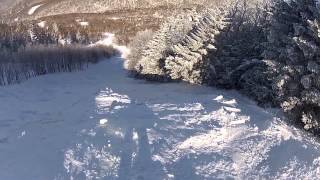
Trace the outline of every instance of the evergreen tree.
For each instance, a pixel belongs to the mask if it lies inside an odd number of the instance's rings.
[[[153,37],[147,44],[142,51],[141,59],[139,59],[135,66],[135,70],[139,76],[151,80],[158,80],[162,81],[171,79],[166,72],[165,67],[166,59],[169,49],[174,45],[180,42],[185,36],[192,27],[193,20],[195,20],[197,16],[197,12],[193,11],[180,14],[176,17],[170,17],[153,36]]]
[[[319,132],[320,114],[320,82],[319,78],[320,70],[320,23],[320,13],[315,0],[296,0],[286,1],[280,0],[275,3],[272,11],[273,15],[269,32],[267,49],[264,54],[266,59],[273,60],[274,68],[274,74],[278,75],[274,82],[273,87],[278,96],[277,100],[281,105],[285,112],[289,115],[289,119],[291,119],[298,123],[303,125],[305,129],[317,133]]]
[[[214,40],[215,42],[216,51],[210,51],[208,56],[210,60],[211,74],[209,84],[214,86],[237,89],[252,98],[258,101],[259,104],[264,105],[275,105],[274,98],[274,93],[272,89],[272,84],[273,76],[268,67],[269,62],[263,60],[263,56],[261,55],[264,49],[264,42],[266,42],[266,33],[265,29],[268,24],[268,12],[267,14],[268,5],[262,4],[255,4],[249,3],[249,1],[244,0],[242,1],[237,1],[237,3],[228,8],[228,14],[226,15],[229,20],[228,26],[217,35]]]
[[[215,52],[216,50],[215,37],[226,27],[228,23],[228,19],[225,18],[225,14],[219,10],[215,9],[202,15],[198,22],[194,24],[192,28],[181,42],[171,47],[168,53],[167,52],[168,56],[165,61],[165,71],[171,79],[184,81],[197,84],[202,84],[207,83],[211,79],[212,69],[210,69],[210,63],[208,55],[208,52]]]

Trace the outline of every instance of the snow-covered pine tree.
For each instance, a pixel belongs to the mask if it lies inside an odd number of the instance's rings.
[[[315,0],[289,0],[291,1],[278,0],[273,7],[272,14],[272,19],[268,37],[268,48],[264,54],[266,59],[273,60],[274,68],[274,73],[278,75],[273,87],[278,96],[277,100],[281,105],[285,112],[289,115],[289,119],[293,120],[297,123],[303,125],[305,129],[315,133],[319,133],[320,113],[320,78],[319,80],[320,69],[320,13]]]
[[[124,64],[124,68],[134,73],[136,65],[141,58],[142,56],[142,52],[146,49],[144,49],[147,42],[148,42],[152,39],[154,32],[151,30],[147,30],[139,32],[138,32],[129,44],[129,49],[130,47],[131,51]]]
[[[138,75],[139,76],[145,78],[149,80],[155,80],[159,81],[168,80],[171,78],[165,73],[165,58],[166,60],[168,50],[174,45],[181,41],[190,30],[192,28],[192,24],[197,20],[197,12],[194,10],[182,13],[174,17],[170,17],[160,28],[157,32],[155,32],[151,40],[147,44],[142,51],[141,59],[138,60],[134,68]]]
[[[226,12],[218,9],[214,9],[204,13],[197,23],[194,24],[192,29],[188,33],[185,38],[183,38],[181,42],[175,45],[170,48],[167,54],[168,56],[165,60],[165,67],[164,65],[165,72],[171,79],[176,80],[180,80],[196,84],[201,84],[208,83],[212,77],[211,78],[212,71],[209,63],[208,52],[215,51],[217,50],[215,42],[215,37],[228,26],[228,20],[226,17]]]

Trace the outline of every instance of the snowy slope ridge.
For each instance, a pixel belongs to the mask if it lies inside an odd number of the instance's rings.
[[[87,71],[47,75],[35,78],[21,84],[0,88],[0,160],[0,179],[18,180],[23,179],[32,179],[36,180],[49,179],[61,180],[68,179],[80,180],[85,179],[178,179],[189,180],[223,178],[250,179],[259,178],[275,178],[282,179],[295,178],[316,179],[320,174],[320,144],[312,137],[307,136],[304,132],[286,124],[270,110],[265,110],[259,107],[252,101],[233,91],[225,91],[207,87],[195,86],[182,83],[176,84],[169,84],[148,83],[130,78],[122,67],[124,61],[119,56],[90,67]]]
[[[31,8],[30,9],[28,12],[28,15],[30,15],[34,14],[35,11],[43,5],[41,4],[34,6]]]

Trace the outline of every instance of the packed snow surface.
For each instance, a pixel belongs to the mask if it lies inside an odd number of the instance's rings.
[[[36,5],[29,9],[28,14],[29,15],[33,15],[37,9],[41,7],[43,5],[41,4],[37,5]]]
[[[259,107],[253,102],[233,91],[225,91],[207,87],[195,86],[182,83],[151,83],[129,77],[123,68],[123,58],[116,57],[91,66],[87,71],[48,75],[35,78],[18,85],[0,87],[0,179],[17,180],[25,179],[40,180],[69,180],[98,179],[142,180],[173,179],[182,180],[215,179],[219,178],[226,179],[317,179],[320,175],[320,143],[304,132],[284,123],[275,110],[266,110]]]

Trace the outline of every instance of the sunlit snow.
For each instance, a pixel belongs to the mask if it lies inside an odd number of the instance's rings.
[[[320,176],[320,145],[315,138],[286,123],[276,109],[263,109],[247,98],[234,91],[227,91],[181,83],[151,83],[129,77],[123,68],[123,59],[118,56],[95,65],[91,65],[88,70],[80,72],[55,74],[38,77],[20,84],[0,88],[0,162],[0,179],[20,180],[25,179],[50,179],[59,180],[72,179],[76,180],[111,179],[142,179],[146,180],[181,179],[185,180],[208,179],[315,179]],[[110,40],[104,39],[101,43],[108,44]]]

